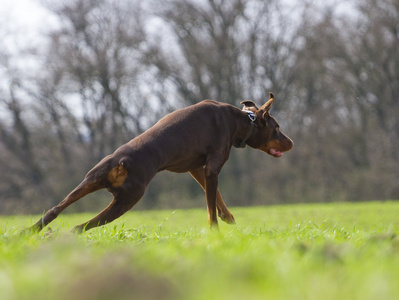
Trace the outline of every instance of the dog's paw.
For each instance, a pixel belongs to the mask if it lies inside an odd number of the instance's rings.
[[[19,232],[19,235],[22,236],[30,236],[38,233],[39,231],[40,233],[41,228],[36,227],[38,226],[33,225],[33,226],[23,229]]]
[[[219,213],[219,215],[220,219],[226,223],[231,225],[235,225],[236,223],[234,216],[230,213],[227,214],[223,212]]]
[[[84,227],[83,227],[79,225],[80,226],[75,226],[72,230],[71,232],[77,235],[83,234],[82,233],[84,229]]]

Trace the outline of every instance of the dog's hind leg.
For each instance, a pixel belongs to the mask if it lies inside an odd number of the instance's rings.
[[[75,202],[88,194],[103,188],[105,187],[101,185],[95,180],[91,180],[87,176],[67,197],[56,206],[46,212],[42,218],[32,226],[24,230],[23,233],[34,232],[39,232],[47,225],[57,217],[62,211]]]
[[[126,212],[132,208],[141,198],[145,191],[145,187],[141,187],[143,188],[129,189],[129,190],[114,194],[114,198],[110,204],[102,211],[96,216],[92,219],[86,222],[75,227],[72,231],[78,234],[82,233],[82,231],[91,229],[92,228],[110,223],[111,222],[121,216]]]
[[[217,191],[216,200],[218,215],[221,220],[229,224],[235,224],[235,220],[234,217],[228,209],[225,204],[218,188]],[[205,170],[201,167],[190,171],[191,176],[199,183],[201,187],[205,190]]]

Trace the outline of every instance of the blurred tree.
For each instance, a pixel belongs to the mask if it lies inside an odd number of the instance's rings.
[[[343,59],[345,63],[341,69],[346,75],[341,81],[351,95],[354,102],[352,112],[356,115],[359,125],[352,130],[355,134],[355,142],[360,140],[362,149],[362,172],[356,176],[359,177],[357,185],[353,188],[354,194],[361,199],[367,198],[376,199],[385,199],[391,197],[397,198],[399,194],[399,186],[397,182],[399,175],[399,157],[398,153],[399,145],[399,47],[399,0],[385,0],[381,1],[369,0],[367,1],[355,1],[359,17],[344,35],[345,39],[343,43],[344,52]],[[365,186],[364,182],[369,182]],[[348,23],[344,22],[344,26]]]
[[[82,136],[88,145],[92,156],[91,163],[100,159],[129,138],[131,134],[143,131],[141,123],[143,112],[148,107],[140,89],[140,58],[145,36],[140,15],[141,11],[138,1],[131,3],[116,1],[91,1],[76,0],[65,2],[49,2],[48,5],[59,18],[62,23],[61,27],[50,34],[51,39],[50,52],[47,57],[55,72],[62,71],[56,78],[62,79],[64,101],[78,103],[73,108],[80,114],[83,128],[79,128]]]
[[[295,46],[296,39],[293,31],[288,29],[292,24],[284,14],[279,1],[270,1],[266,3],[258,0],[244,1],[239,0],[229,1],[219,1],[209,0],[201,2],[172,0],[159,5],[157,10],[157,16],[168,25],[159,35],[148,53],[148,62],[157,68],[157,78],[163,79],[168,78],[176,85],[177,95],[189,103],[195,103],[203,99],[210,98],[234,104],[248,98],[264,100],[270,89],[278,89],[282,94],[286,87],[282,85],[291,83],[289,68],[295,61],[295,55],[292,51]],[[171,40],[176,43],[171,46]],[[285,98],[283,94],[281,99]]]
[[[31,193],[46,193],[52,196],[52,190],[45,175],[45,171],[39,163],[37,154],[35,150],[34,137],[35,134],[31,128],[30,117],[27,108],[31,108],[31,104],[26,99],[26,89],[24,85],[25,76],[21,74],[17,66],[15,57],[13,56],[4,48],[0,54],[3,73],[6,79],[6,84],[3,84],[0,89],[0,106],[1,110],[0,127],[0,150],[1,148],[0,163],[1,168],[0,177],[0,211],[12,211],[16,207],[26,206],[27,208],[31,208],[30,204],[26,203],[26,199],[32,197]]]
[[[343,199],[362,200],[398,198],[399,188],[396,182],[398,175],[398,137],[397,128],[399,75],[398,70],[398,38],[397,29],[399,25],[397,0],[378,1],[369,0],[356,2],[352,17],[340,16],[331,8],[327,8],[316,18],[305,16],[301,31],[304,45],[298,53],[298,59],[295,68],[295,84],[298,95],[303,102],[298,111],[301,121],[296,119],[295,124],[301,124],[297,129],[296,148],[290,157],[294,162],[303,161],[302,166],[293,166],[297,170],[301,170],[309,184],[319,196],[315,197],[314,201]],[[297,194],[306,195],[305,191],[301,189]],[[299,185],[306,189],[306,183]]]

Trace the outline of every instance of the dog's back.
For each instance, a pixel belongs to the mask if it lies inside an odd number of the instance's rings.
[[[151,156],[151,164],[158,165],[158,170],[162,170],[166,169],[175,172],[186,172],[201,166],[205,165],[207,153],[214,151],[219,151],[220,147],[226,150],[231,147],[232,133],[234,130],[234,122],[229,122],[231,115],[241,111],[230,105],[210,100],[205,100],[195,105],[175,111],[158,121],[154,126],[125,145],[125,151],[129,151],[131,155],[140,160],[144,156]],[[130,148],[126,150],[126,146]]]

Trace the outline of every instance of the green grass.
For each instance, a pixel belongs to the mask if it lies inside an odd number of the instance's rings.
[[[51,224],[52,232],[46,231],[34,236],[18,236],[18,230],[36,221],[39,216],[22,216],[0,217],[0,299],[207,299],[316,299],[364,300],[371,299],[399,299],[399,202],[387,202],[296,205],[242,208],[231,208],[238,225],[232,226],[220,222],[220,232],[210,231],[207,227],[206,210],[146,211],[130,212],[113,223],[88,231],[79,236],[68,233],[72,227],[91,218],[94,214],[62,215]]]

